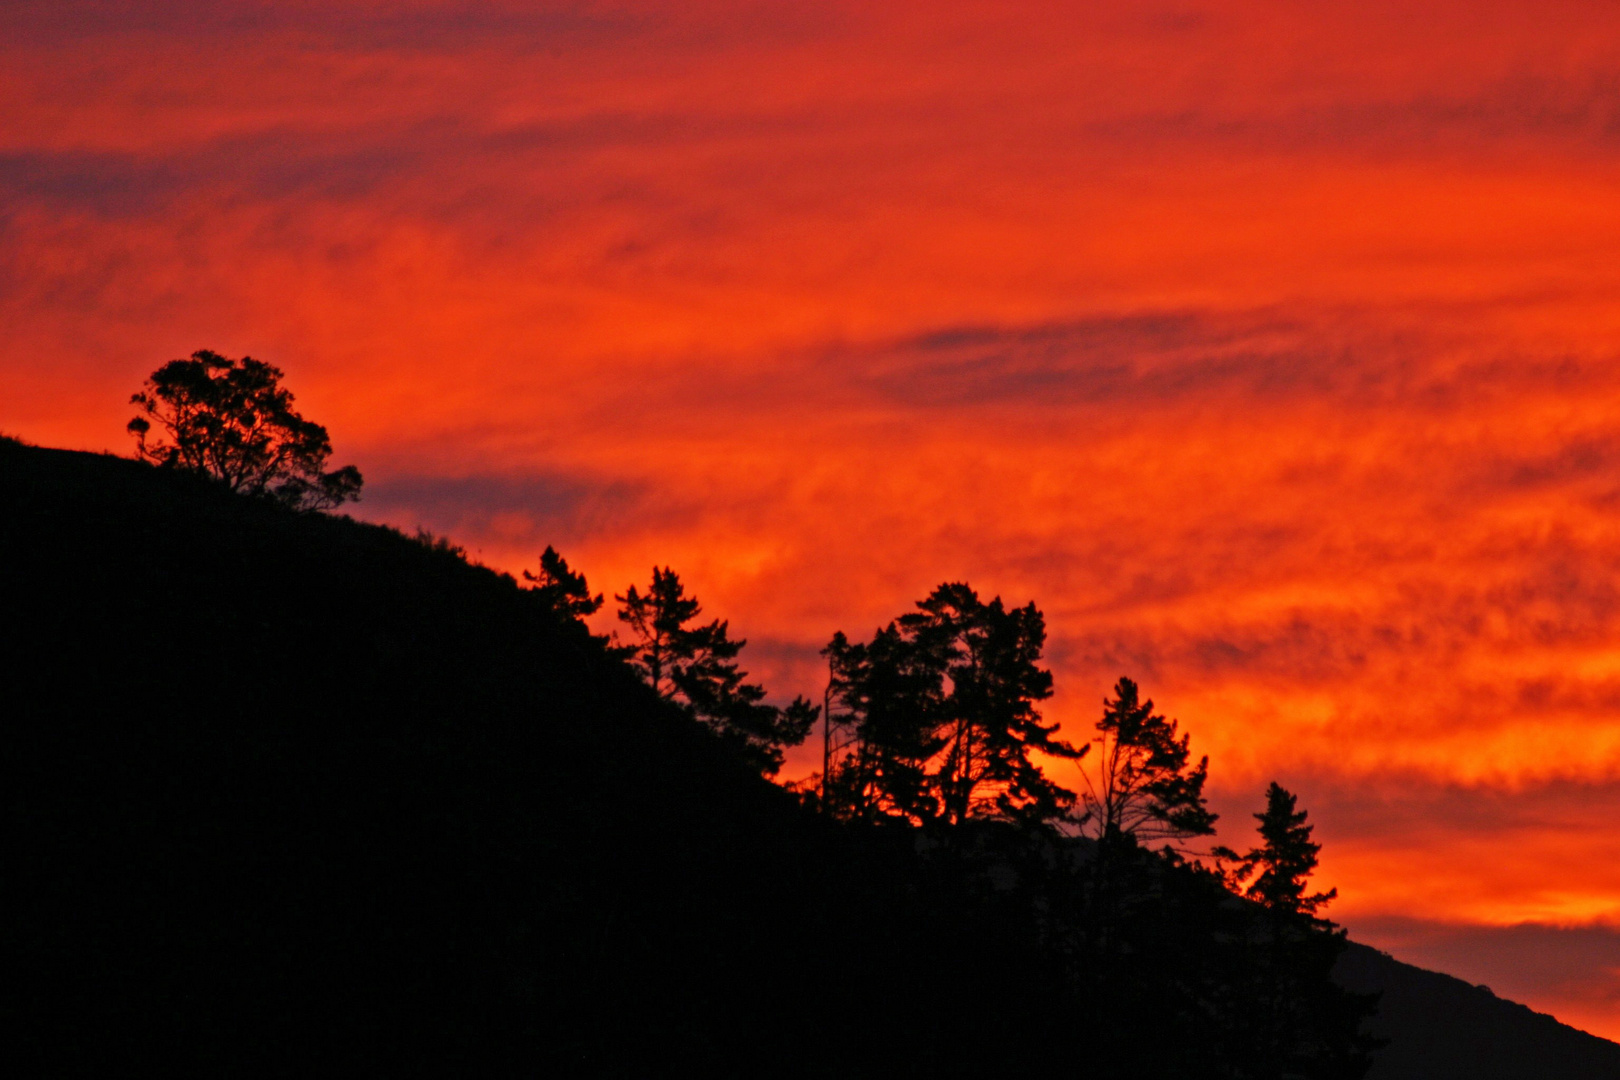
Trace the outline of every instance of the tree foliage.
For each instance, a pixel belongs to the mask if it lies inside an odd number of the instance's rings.
[[[137,456],[160,466],[183,469],[210,476],[234,492],[266,496],[299,510],[331,509],[359,497],[363,479],[354,465],[326,471],[331,445],[326,428],[302,417],[293,407],[293,394],[281,385],[282,370],[250,357],[232,359],[201,349],[188,358],[169,361],[154,372],[130,401],[144,412],[129,421],[126,429],[137,439]],[[166,439],[150,440],[154,421],[165,430]]]
[[[1333,968],[1348,944],[1345,932],[1317,913],[1337,892],[1309,892],[1308,878],[1316,868],[1321,845],[1314,841],[1306,812],[1297,808],[1297,797],[1273,781],[1266,792],[1266,808],[1256,815],[1261,843],[1242,855],[1225,846],[1213,849],[1223,882],[1258,906],[1261,916],[1250,920],[1243,939],[1256,964],[1249,986],[1242,989],[1248,1006],[1240,1028],[1258,1073],[1269,1076],[1358,1076],[1364,1074],[1377,1043],[1360,1031],[1361,1021],[1375,1010],[1376,998],[1346,991],[1332,980]]]
[[[1307,880],[1317,867],[1321,845],[1312,839],[1314,826],[1307,824],[1308,812],[1296,809],[1297,797],[1273,781],[1266,792],[1267,803],[1264,811],[1256,814],[1262,844],[1241,855],[1226,846],[1214,849],[1215,856],[1234,864],[1228,871],[1229,880],[1247,897],[1275,911],[1311,916],[1338,894],[1335,888],[1324,893],[1307,893]]]
[[[1040,663],[1045,637],[1044,617],[1033,603],[1008,610],[999,597],[985,603],[966,583],[940,584],[916,609],[877,631],[870,643],[853,644],[840,632],[823,651],[829,662],[829,708],[838,704],[837,722],[844,739],[838,761],[826,761],[823,789],[830,808],[850,818],[867,819],[883,815],[958,824],[977,817],[1037,825],[1062,816],[1076,797],[1046,776],[1032,753],[1076,760],[1086,752],[1055,737],[1058,724],[1044,722],[1037,705],[1052,695],[1052,676]]]
[[[928,763],[945,745],[938,728],[943,709],[943,687],[936,656],[918,647],[895,623],[875,633],[870,643],[851,643],[840,630],[822,652],[829,665],[821,800],[828,810],[846,819],[869,822],[887,818],[918,822],[936,817],[938,805],[930,782]]]
[[[1203,792],[1208,770],[1207,756],[1190,766],[1189,735],[1179,734],[1177,722],[1154,712],[1152,699],[1142,699],[1136,682],[1124,676],[1116,682],[1114,699],[1105,698],[1103,715],[1098,722],[1092,768],[1085,770],[1084,820],[1104,842],[1128,836],[1139,841],[1167,841],[1173,847],[1177,842],[1213,834],[1217,815],[1208,809]]]
[[[629,660],[657,694],[686,708],[765,775],[774,776],[782,766],[785,748],[803,743],[820,710],[801,696],[782,709],[766,702],[764,687],[748,682],[736,659],[747,641],[729,638],[728,622],[716,619],[706,624],[690,625],[702,612],[698,599],[688,595],[674,570],[654,566],[651,584],[644,593],[634,585],[615,598],[620,604],[618,618],[630,628]]]
[[[565,558],[549,545],[540,556],[538,573],[524,570],[522,577],[532,584],[531,591],[562,618],[582,619],[597,612],[604,604],[603,594],[591,595],[585,575],[572,569]]]
[[[719,638],[723,652],[732,643],[724,642],[725,631],[718,619],[705,627],[686,626],[702,611],[697,598],[687,596],[677,574],[671,570],[654,566],[650,586],[644,594],[632,583],[624,595],[614,595],[619,604],[618,619],[629,626],[632,637],[630,657],[632,663],[657,693],[667,699],[674,698],[678,689],[672,676],[679,665],[699,663],[706,659]]]

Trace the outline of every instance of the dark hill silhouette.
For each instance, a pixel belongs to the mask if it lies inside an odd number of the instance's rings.
[[[535,595],[443,548],[345,519],[293,513],[190,476],[111,457],[0,444],[0,662],[7,866],[5,1013],[28,1039],[7,1051],[31,1071],[72,1072],[144,1060],[211,1074],[253,1067],[367,1069],[419,1064],[528,1073],[659,1075],[681,1065],[719,1075],[755,1075],[766,1061],[787,1074],[873,1076],[928,1070],[944,1074],[1024,1052],[1004,1034],[1043,1018],[1025,1006],[1045,1000],[1029,938],[947,880],[928,880],[903,835],[851,838],[766,781]],[[974,1026],[962,1025],[964,985],[1008,987],[974,1004]]]
[[[434,543],[345,519],[294,513],[187,476],[116,458],[0,443],[0,689],[6,888],[0,1009],[15,1036],[6,1057],[18,1074],[104,1072],[110,1063],[216,1074],[269,1068],[564,1075],[1007,1075],[1089,1061],[1086,1024],[1059,992],[1063,973],[1023,908],[923,857],[906,830],[847,830],[812,815],[648,688],[576,623],[559,620],[538,596]],[[1442,978],[1357,951],[1344,960],[1347,982],[1388,989],[1383,1022],[1394,1039],[1373,1076],[1617,1076],[1614,1047]],[[1490,1030],[1493,1062],[1566,1062],[1502,1073],[1466,1065],[1474,1030]],[[1129,1065],[1098,1075],[1151,1075]]]
[[[1371,1030],[1389,1043],[1377,1056],[1368,1080],[1507,1080],[1620,1077],[1620,1045],[1564,1025],[1552,1017],[1496,996],[1489,990],[1457,978],[1408,965],[1367,946],[1353,944],[1340,959],[1334,975],[1343,984],[1356,991],[1381,991],[1381,1008]]]

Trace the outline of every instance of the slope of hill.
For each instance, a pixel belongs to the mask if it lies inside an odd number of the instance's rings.
[[[1340,959],[1334,975],[1343,985],[1360,992],[1379,992],[1381,1009],[1371,1029],[1388,1044],[1377,1056],[1368,1080],[1527,1080],[1531,1078],[1620,1078],[1620,1045],[1563,1025],[1554,1018],[1495,996],[1491,991],[1456,978],[1407,965],[1367,946],[1353,945]]]
[[[0,990],[8,1030],[27,1032],[7,1053],[26,1072],[99,1072],[112,1063],[211,1073],[273,1068],[650,1075],[700,1067],[713,1075],[1000,1075],[1087,1059],[1083,1021],[1059,1007],[1062,972],[1023,912],[920,860],[904,831],[855,833],[820,820],[734,762],[704,731],[661,702],[575,624],[559,621],[511,581],[435,545],[341,518],[294,515],[189,478],[114,458],[0,443],[0,738],[8,896],[0,935],[8,976]],[[1342,966],[1347,983],[1388,989],[1382,1023],[1392,1039],[1374,1076],[1620,1076],[1604,1055],[1620,1051],[1460,984],[1357,951]],[[1556,1071],[1491,1072],[1468,1065],[1477,1030],[1491,1033],[1494,1062],[1558,1061]]]
[[[195,1072],[323,1064],[368,1069],[421,1061],[557,1072],[641,1072],[678,1062],[724,1075],[752,1073],[763,1060],[852,1075],[885,1072],[887,1049],[919,1068],[998,1057],[1015,1014],[1042,1020],[1019,1000],[1031,966],[976,904],[916,875],[905,836],[852,839],[736,763],[712,737],[657,698],[575,624],[561,622],[509,579],[385,528],[289,512],[127,460],[0,443],[0,697],[8,916],[0,926],[8,966],[0,1006],[30,1039],[9,1052],[51,1072],[148,1059]],[[975,1010],[979,1028],[957,1024],[964,977],[1010,988]]]

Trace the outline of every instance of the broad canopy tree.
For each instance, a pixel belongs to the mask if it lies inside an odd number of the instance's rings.
[[[852,643],[839,632],[824,651],[829,663],[828,740],[835,725],[843,737],[838,758],[825,766],[821,794],[830,811],[862,821],[887,816],[914,821],[935,820],[954,825],[977,817],[1037,825],[1062,817],[1076,797],[1046,776],[1032,754],[1077,760],[1086,752],[1055,737],[1058,724],[1044,722],[1037,705],[1052,695],[1052,676],[1039,665],[1045,641],[1045,619],[1033,603],[1008,610],[999,597],[985,603],[966,583],[945,583],[912,611],[877,631],[870,643]]]
[[[632,584],[623,595],[617,595],[619,620],[628,626],[631,637],[627,649],[631,662],[657,694],[686,708],[764,774],[773,777],[783,765],[785,748],[803,743],[820,710],[801,696],[784,708],[766,703],[764,687],[748,682],[736,659],[747,641],[730,639],[727,621],[691,625],[703,611],[697,597],[687,595],[678,575],[672,569],[654,567],[651,584],[644,593]]]
[[[298,510],[327,510],[359,498],[363,480],[359,471],[351,465],[328,471],[325,466],[332,450],[327,429],[302,417],[293,407],[293,394],[281,385],[282,370],[247,356],[234,360],[208,350],[199,350],[186,359],[175,359],[158,368],[130,400],[144,413],[130,420],[126,428],[137,439],[137,457],[163,467],[183,469],[212,477],[234,492],[267,497]],[[151,439],[154,422],[164,430],[167,438]]]

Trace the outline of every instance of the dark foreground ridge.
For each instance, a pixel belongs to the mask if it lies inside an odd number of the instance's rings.
[[[1620,1077],[1620,1045],[1562,1024],[1555,1019],[1457,978],[1404,964],[1376,950],[1354,943],[1339,961],[1335,976],[1352,990],[1381,992],[1381,1010],[1370,1027],[1389,1044],[1377,1055],[1368,1080],[1403,1080],[1421,1078],[1504,1080],[1539,1077]]]
[[[1005,875],[964,873],[971,860],[924,857],[910,830],[851,830],[810,813],[639,681],[619,659],[504,576],[467,564],[451,549],[345,519],[298,513],[128,460],[0,443],[0,701],[7,871],[2,1017],[17,1038],[6,1055],[23,1074],[101,1072],[111,1063],[215,1074],[261,1068],[567,1075],[660,1075],[700,1068],[715,1076],[1010,1076],[1053,1069],[1105,1076],[1217,1076],[1223,1030],[1156,1007],[1179,999],[1137,972],[1079,992],[1026,897]],[[1339,961],[1352,989],[1385,991],[1379,1028],[1389,1039],[1372,1077],[1620,1077],[1620,1049],[1471,987],[1356,948]]]

